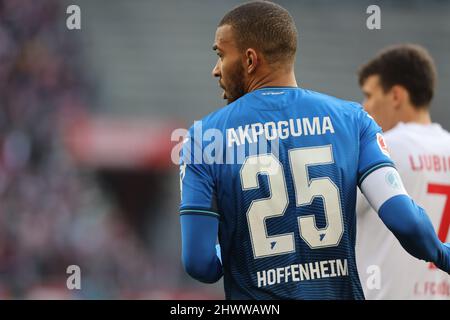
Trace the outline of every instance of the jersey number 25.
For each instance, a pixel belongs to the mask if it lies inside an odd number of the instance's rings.
[[[344,230],[339,189],[329,177],[325,177],[310,179],[308,172],[309,166],[334,164],[332,145],[321,146],[304,148],[289,149],[289,162],[294,184],[296,203],[297,207],[310,205],[316,197],[322,197],[324,206],[324,211],[327,224],[323,229],[317,227],[314,215],[301,216],[297,218],[301,238],[305,241],[310,248],[314,249],[338,246]],[[240,174],[243,191],[259,188],[258,174],[267,174],[270,193],[268,198],[253,200],[247,212],[247,219],[255,259],[295,252],[294,232],[268,236],[265,220],[269,218],[282,217],[288,207],[289,201],[283,166],[273,154],[262,154],[248,157],[241,168]]]

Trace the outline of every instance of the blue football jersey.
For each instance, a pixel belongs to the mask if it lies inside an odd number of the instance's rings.
[[[356,217],[355,208],[357,187],[369,173],[383,166],[393,166],[379,127],[359,104],[296,87],[274,87],[255,90],[197,122],[191,127],[183,145],[181,160],[181,214],[205,214],[219,218],[218,240],[221,247],[226,299],[364,299],[355,260]]]

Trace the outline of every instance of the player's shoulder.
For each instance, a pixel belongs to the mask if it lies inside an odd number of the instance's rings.
[[[228,114],[230,114],[230,108],[232,108],[234,103],[233,103],[226,106],[220,108],[204,116],[200,119],[195,121],[189,129],[189,131],[194,130],[195,125],[196,126],[201,125],[202,129],[217,128],[219,128],[221,123],[225,119]]]
[[[443,128],[442,127],[441,125],[437,123],[433,123],[432,125],[434,126],[436,132],[437,132],[446,139],[450,140],[450,132]]]
[[[304,102],[313,104],[313,105],[322,107],[326,108],[330,108],[339,112],[358,115],[364,112],[363,107],[358,103],[353,101],[347,100],[334,96],[320,92],[307,89],[303,89],[303,93],[302,98]]]
[[[399,142],[410,136],[412,132],[408,129],[408,126],[403,123],[400,122],[395,126],[391,129],[383,132],[383,134],[385,138],[389,142],[394,143]]]
[[[439,152],[450,149],[445,146],[450,146],[450,133],[444,129],[437,123],[426,125],[415,123],[406,123],[400,122],[393,128],[384,133],[384,137],[393,159],[401,166],[401,162],[406,160],[405,159],[404,155],[411,154],[417,154],[421,152]]]
[[[428,125],[423,125],[415,123],[406,123],[400,122],[393,128],[389,130],[384,133],[386,139],[387,139],[393,143],[403,144],[409,141],[416,143],[419,141],[423,141],[431,138],[433,140],[443,140],[450,141],[450,134],[448,131],[441,127],[441,125],[437,123],[433,123]]]
[[[298,99],[302,106],[311,106],[316,109],[321,109],[326,111],[330,114],[336,114],[345,115],[356,118],[366,113],[361,105],[357,102],[346,100],[320,92],[302,88],[298,88],[293,96],[292,99]],[[253,91],[241,97],[235,101],[223,107],[208,114],[197,122],[201,122],[203,128],[220,128],[227,124],[237,117],[243,116],[248,112],[248,108],[245,107],[251,105],[256,101],[261,102],[257,93],[264,94],[258,91]]]

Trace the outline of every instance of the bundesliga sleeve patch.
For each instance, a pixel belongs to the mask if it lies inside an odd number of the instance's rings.
[[[377,136],[377,142],[379,147],[383,154],[387,155],[386,156],[390,157],[390,156],[387,145],[382,134],[378,133],[377,132],[376,138]]]

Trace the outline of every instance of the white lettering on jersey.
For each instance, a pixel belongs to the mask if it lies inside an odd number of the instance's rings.
[[[331,260],[318,261],[300,264],[294,264],[288,266],[259,271],[256,273],[257,285],[258,287],[262,287],[291,282],[295,282],[311,280],[334,277],[343,277],[349,275],[347,259],[337,259]]]
[[[274,122],[248,124],[244,126],[239,126],[237,129],[233,128],[227,129],[227,144],[229,148],[235,144],[239,146],[246,143],[257,143],[259,136],[264,136],[265,139],[269,141],[277,139],[285,139],[291,136],[296,137],[300,136],[321,135],[329,133],[334,134],[335,132],[330,116],[324,117],[300,118]]]

